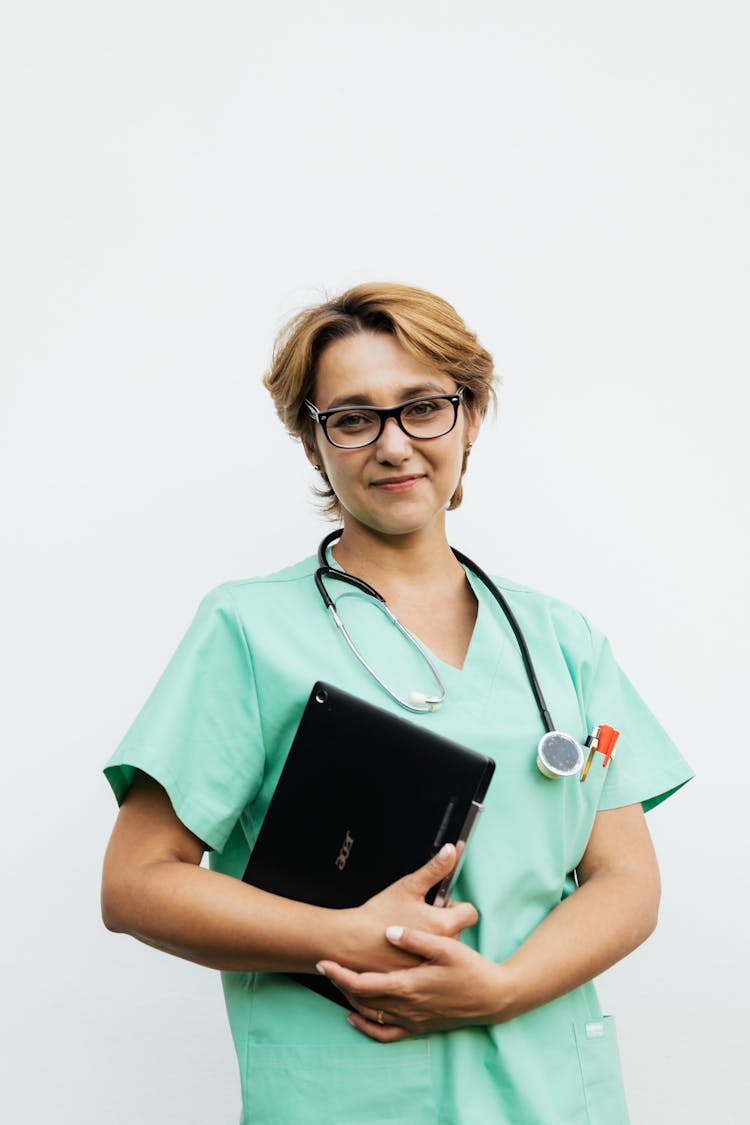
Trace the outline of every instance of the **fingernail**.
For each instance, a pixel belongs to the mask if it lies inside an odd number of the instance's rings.
[[[385,932],[388,939],[396,942],[400,941],[402,937],[404,928],[401,926],[389,926]]]
[[[347,1016],[347,1021],[351,1026],[356,1027],[356,1023],[354,1018],[352,1015],[348,1015],[350,1016]]]
[[[451,843],[445,843],[438,853],[438,859],[444,860],[448,858],[451,853],[452,847]]]
[[[326,975],[325,969],[319,961],[315,966],[317,972],[325,977]]]

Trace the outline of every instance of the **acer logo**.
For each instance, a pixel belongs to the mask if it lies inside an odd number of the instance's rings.
[[[343,871],[350,854],[354,839],[350,832],[347,830],[345,838],[335,862],[337,867],[341,871]]]

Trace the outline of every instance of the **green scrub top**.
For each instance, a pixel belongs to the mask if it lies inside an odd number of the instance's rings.
[[[546,779],[536,767],[536,746],[543,729],[514,634],[492,596],[475,576],[467,572],[480,606],[463,669],[436,660],[449,694],[440,711],[411,718],[496,760],[497,768],[453,897],[475,903],[481,918],[461,939],[494,962],[506,959],[575,886],[572,874],[585,850],[597,811],[638,802],[648,811],[693,776],[686,763],[618,666],[606,639],[581,614],[557,600],[503,579],[496,580],[520,622],[556,727],[584,742],[594,725],[605,722],[621,731],[614,762],[605,770],[598,754],[587,779]],[[386,1045],[368,1039],[347,1024],[345,1010],[278,973],[222,973],[225,1000],[239,1062],[243,1102],[242,1125],[329,1125],[333,1122],[417,1125],[622,1125],[627,1119],[613,1020],[600,1010],[593,982],[504,1024],[438,1032]],[[267,577],[226,583],[209,593],[153,692],[104,770],[120,803],[138,768],[156,779],[166,790],[180,820],[209,847],[211,868],[241,878],[314,681],[323,679],[395,713],[405,714],[353,657],[314,586],[315,557]],[[362,653],[400,694],[434,690],[434,681],[423,660],[368,598],[334,581],[332,591]]]

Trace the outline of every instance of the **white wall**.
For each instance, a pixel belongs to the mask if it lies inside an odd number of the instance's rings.
[[[197,1125],[238,1119],[236,1071],[216,975],[105,932],[98,919],[99,862],[116,810],[99,769],[131,722],[207,590],[222,580],[267,571],[309,553],[324,530],[307,497],[312,472],[278,426],[259,382],[276,328],[296,307],[360,280],[391,279],[428,287],[450,299],[493,352],[504,380],[499,421],[481,437],[451,540],[489,568],[573,601],[610,634],[622,662],[698,772],[698,780],[650,817],[665,882],[661,927],[649,944],[601,980],[601,996],[617,1018],[634,1125],[746,1121],[746,923],[738,905],[746,888],[746,717],[740,711],[748,666],[745,416],[748,286],[747,20],[743,3],[411,2],[131,3],[31,2],[6,6],[0,30],[2,84],[2,389],[2,822],[9,860],[3,881],[1,1097],[9,1123]]]

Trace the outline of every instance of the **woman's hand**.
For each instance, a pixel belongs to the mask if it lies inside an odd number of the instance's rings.
[[[389,926],[385,936],[393,946],[420,959],[415,966],[386,973],[356,973],[328,960],[320,962],[317,969],[339,987],[356,1011],[348,1018],[351,1024],[366,1035],[381,1042],[393,1042],[411,1035],[475,1024],[498,1022],[503,1018],[503,1005],[509,1003],[512,986],[511,976],[502,965],[494,964],[456,940],[398,926]]]
[[[423,959],[415,966],[385,973],[351,972],[335,962],[321,960],[320,969],[341,988],[358,1013],[350,1019],[361,1032],[386,1043],[407,1035],[471,1024],[503,1022],[557,998],[604,971],[646,939],[655,926],[659,897],[659,871],[640,803],[599,812],[578,870],[579,888],[561,901],[503,964],[493,964],[455,940],[407,929],[399,938],[400,926],[388,923],[389,941],[405,954]]]
[[[395,923],[447,939],[456,938],[463,930],[476,924],[479,916],[475,907],[468,903],[452,903],[445,907],[435,907],[425,902],[425,894],[452,872],[457,859],[455,846],[447,844],[421,868],[390,885],[359,907],[341,913],[345,918],[348,935],[346,955],[338,960],[349,968],[358,972],[375,971],[382,973],[419,964],[420,956],[408,950],[407,946],[385,940],[385,929]]]

